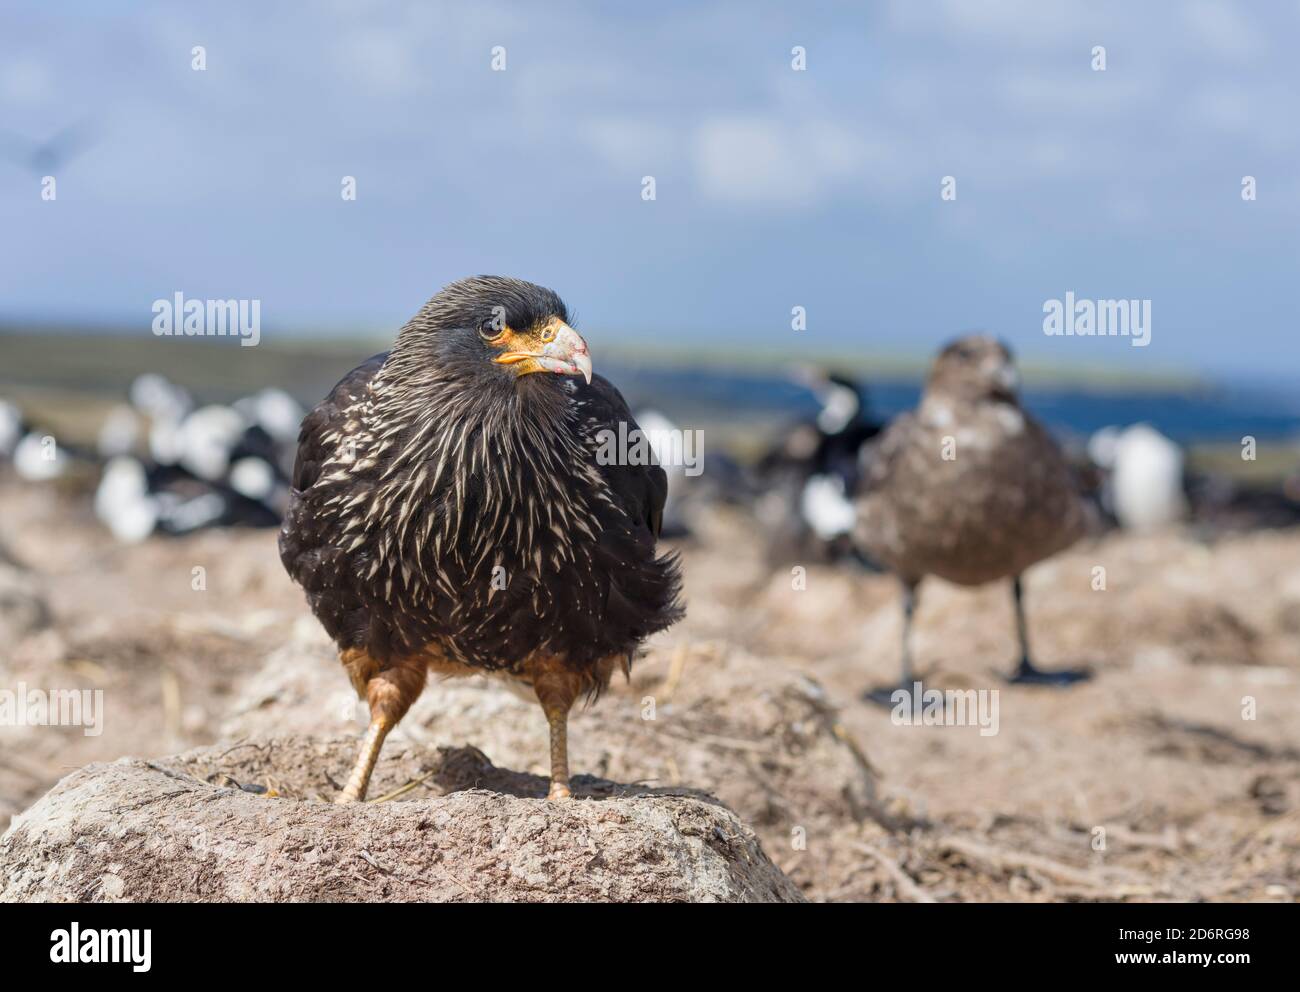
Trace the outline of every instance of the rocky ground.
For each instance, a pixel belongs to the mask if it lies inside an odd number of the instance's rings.
[[[579,780],[586,802],[549,803],[546,779],[495,768],[478,749],[404,748],[385,755],[377,771],[378,788],[414,773],[424,795],[405,801],[409,788],[392,790],[370,802],[343,807],[313,796],[322,769],[347,762],[356,748],[353,738],[282,737],[196,750],[161,762],[127,758],[75,771],[15,821],[0,843],[0,901],[229,901],[464,902],[469,901],[804,902],[797,888],[762,852],[753,834],[718,800],[693,790],[626,786],[585,776]],[[276,778],[275,790],[254,785],[255,776]]]
[[[1009,591],[1004,585],[969,591],[935,582],[924,587],[917,617],[915,655],[929,687],[998,691],[996,734],[972,725],[909,726],[859,699],[860,690],[896,677],[900,622],[897,593],[889,577],[809,564],[767,561],[751,518],[717,509],[701,519],[698,539],[683,544],[689,618],[653,641],[631,677],[571,721],[571,756],[581,795],[608,799],[609,781],[644,790],[700,790],[730,806],[807,899],[822,900],[1297,900],[1300,892],[1300,532],[1262,532],[1205,542],[1184,533],[1101,537],[1040,566],[1026,578],[1031,635],[1043,667],[1087,664],[1097,677],[1065,692],[1002,684],[1016,649]],[[103,733],[88,737],[80,727],[0,727],[0,829],[81,765],[128,756],[155,758],[218,742],[232,768],[189,764],[186,772],[211,785],[269,805],[332,795],[351,758],[344,736],[358,731],[356,702],[323,636],[280,567],[271,531],[217,531],[125,548],[104,535],[81,500],[0,481],[0,542],[13,562],[0,565],[0,688],[102,689]],[[477,790],[444,797],[437,747],[471,748],[502,773],[546,774],[545,728],[539,708],[495,684],[472,680],[433,684],[386,747],[387,770],[371,794],[397,809],[406,799],[438,799],[452,815],[510,816]],[[311,768],[265,759],[268,742],[306,736],[326,742]],[[381,870],[363,861],[350,868],[366,880]]]

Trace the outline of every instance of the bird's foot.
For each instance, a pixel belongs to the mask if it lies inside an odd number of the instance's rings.
[[[1006,679],[1011,684],[1038,685],[1056,687],[1066,687],[1091,678],[1093,673],[1088,669],[1067,669],[1055,671],[1045,671],[1036,667],[1026,659],[1022,659],[1016,671]]]
[[[547,797],[547,801],[557,801],[571,799],[572,794],[568,784],[552,781]]]
[[[919,678],[889,686],[884,686],[866,690],[861,695],[862,701],[872,703],[890,709],[898,705],[900,701],[910,701],[913,695],[924,692],[924,688]],[[904,699],[895,698],[898,692],[905,693]]]
[[[361,802],[361,796],[351,789],[346,789],[334,796],[333,803],[339,805],[348,805]]]

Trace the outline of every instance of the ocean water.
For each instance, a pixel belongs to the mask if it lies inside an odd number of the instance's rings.
[[[1078,388],[1026,388],[1021,395],[1024,406],[1058,434],[1086,437],[1102,427],[1146,422],[1180,443],[1239,443],[1246,434],[1261,440],[1300,441],[1300,391],[1276,384],[1233,383],[1221,386],[1204,386],[1182,392],[1167,389],[1093,390]],[[612,363],[602,371],[618,384],[635,409],[652,405],[688,427],[692,420],[715,422],[752,419],[766,423],[817,412],[817,403],[808,390],[789,379],[775,375],[726,373],[712,370],[657,369]],[[872,412],[881,420],[916,406],[920,393],[920,383],[865,381]]]

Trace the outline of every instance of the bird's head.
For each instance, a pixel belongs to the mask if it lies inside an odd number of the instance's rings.
[[[493,276],[477,276],[453,282],[435,295],[402,330],[398,347],[429,344],[440,360],[475,376],[508,377],[515,382],[534,373],[580,375],[590,383],[592,365],[586,343],[568,323],[567,308],[552,290],[522,280]]]
[[[1010,349],[995,338],[983,335],[971,335],[957,339],[942,349],[932,366],[926,388],[927,392],[938,393],[969,401],[991,400],[1001,402],[1015,402],[1019,385],[1019,375]]]

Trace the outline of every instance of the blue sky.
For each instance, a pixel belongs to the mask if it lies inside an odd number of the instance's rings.
[[[0,317],[111,322],[149,330],[152,300],[171,296],[260,298],[267,335],[395,328],[442,284],[461,275],[496,271],[550,284],[566,298],[594,347],[602,341],[703,344],[711,348],[924,352],[964,329],[988,328],[1033,357],[1136,369],[1183,367],[1236,375],[1291,376],[1300,364],[1294,291],[1300,244],[1299,2],[1016,2],[535,4],[348,3],[6,3],[0,35],[0,253]],[[1043,335],[1042,304],[1070,290],[1080,297],[1152,299],[1152,344]],[[57,201],[42,202],[39,177],[14,151],[88,120],[95,139],[56,171]],[[791,307],[807,307],[808,330],[790,330]],[[356,176],[358,200],[341,200],[340,180]],[[957,178],[957,200],[940,199],[941,177]],[[1258,200],[1240,198],[1244,175],[1257,177]],[[1106,71],[1092,71],[1092,46],[1106,46]],[[193,46],[206,47],[207,71],[191,70]],[[491,71],[492,47],[506,47],[506,71]],[[793,46],[807,49],[807,71],[791,70]],[[656,177],[656,200],[640,197],[645,175]]]

